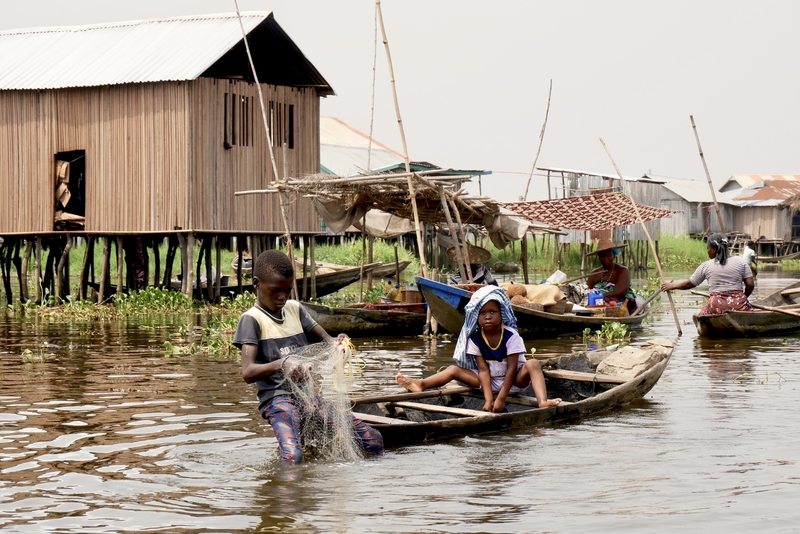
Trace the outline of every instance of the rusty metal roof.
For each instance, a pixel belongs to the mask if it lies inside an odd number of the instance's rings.
[[[0,90],[37,90],[153,82],[193,80],[201,76],[253,78],[244,51],[241,27],[236,13],[226,13],[66,27],[51,27],[0,31]],[[261,83],[314,88],[321,94],[333,94],[333,90],[277,23],[270,12],[246,12],[241,16]]]
[[[800,193],[800,175],[733,175],[719,191],[725,190],[732,198],[733,203],[740,206],[779,206],[791,197]],[[734,183],[743,186],[737,189],[732,187]]]

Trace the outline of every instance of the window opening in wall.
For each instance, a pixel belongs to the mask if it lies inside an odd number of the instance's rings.
[[[226,150],[232,148],[232,145],[229,140],[229,105],[228,98],[229,94],[225,92],[223,100],[223,145]]]
[[[79,230],[84,229],[86,209],[86,165],[85,150],[75,150],[71,151],[55,153],[54,201],[54,230]]]
[[[288,105],[269,101],[269,116],[270,132],[272,136],[272,143],[274,147],[281,148],[285,142],[290,149],[294,148],[294,105]]]

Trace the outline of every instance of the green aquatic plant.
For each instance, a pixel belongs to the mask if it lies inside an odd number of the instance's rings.
[[[44,363],[45,359],[44,354],[44,348],[40,348],[38,352],[34,352],[32,349],[27,348],[23,350],[21,355],[23,363]]]
[[[764,385],[768,384],[771,375],[775,375],[778,377],[777,380],[778,385],[782,384],[782,383],[787,381],[780,373],[773,371],[771,372],[767,372],[763,377],[759,377],[752,373],[744,373],[734,378],[734,381],[754,380],[760,384]]]
[[[583,329],[583,342],[586,346],[592,340],[602,344],[609,344],[613,343],[626,342],[630,340],[630,335],[628,331],[628,326],[618,322],[606,321],[600,330],[596,330],[593,336],[590,328]]]

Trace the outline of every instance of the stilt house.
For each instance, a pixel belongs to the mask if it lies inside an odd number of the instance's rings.
[[[275,179],[269,148],[273,149],[278,173],[296,177],[320,171],[320,97],[334,94],[332,88],[268,12],[250,12],[238,17],[234,14],[206,15],[68,27],[25,29],[0,32],[0,188],[0,235],[9,247],[16,240],[15,262],[19,261],[19,243],[45,239],[44,246],[76,235],[89,237],[132,236],[170,237],[189,242],[188,258],[196,237],[207,247],[217,237],[228,235],[257,237],[263,245],[265,235],[285,232],[277,195],[234,196],[235,191],[267,188]],[[319,220],[309,200],[292,197],[288,224],[293,233],[319,232]],[[255,79],[247,56],[240,21],[247,36],[261,90],[271,138],[267,138]],[[184,257],[184,281],[193,277]],[[10,269],[12,252],[3,255]]]

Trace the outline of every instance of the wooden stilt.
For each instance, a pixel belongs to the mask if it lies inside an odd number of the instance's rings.
[[[202,267],[202,263],[204,259],[207,246],[207,239],[203,238],[201,242],[200,248],[197,259],[195,272],[198,280],[197,287],[200,288],[201,284],[198,282],[201,277]],[[193,254],[190,258],[194,258]],[[202,294],[202,291],[199,292]]]
[[[368,240],[368,263],[373,263],[374,237],[369,235]],[[367,276],[367,285],[368,289],[372,289],[373,283],[373,275],[371,270]]]
[[[154,237],[152,240],[153,255],[154,261],[154,271],[153,275],[152,282],[153,287],[158,287],[160,278],[160,243],[162,240],[158,237]]]
[[[192,270],[193,259],[194,255],[195,237],[193,233],[189,233],[186,238],[186,261],[187,269],[185,277],[187,284],[185,293],[189,298],[193,298],[194,278],[194,274]]]
[[[10,260],[12,245],[8,239],[0,246],[0,261],[2,264],[1,269],[4,288],[7,296],[7,304],[10,304],[13,300],[13,295],[11,285],[10,264]]]
[[[308,272],[308,238],[311,236],[304,236],[303,257],[303,262],[302,279],[303,279],[301,300],[308,300],[308,280],[307,276]]]
[[[68,268],[67,268],[69,252],[73,244],[73,239],[72,235],[67,235],[67,240],[56,269],[56,289],[55,294],[60,299],[64,299],[69,293],[69,289]],[[66,272],[66,281],[65,278],[65,270]]]
[[[175,236],[168,236],[168,250],[165,258],[164,275],[160,287],[163,288],[172,289],[171,284],[172,271],[176,252],[178,247],[178,241]]]
[[[214,299],[215,303],[219,301],[221,297],[221,250],[222,246],[221,242],[218,237],[214,237],[215,244],[215,248],[216,256],[215,260],[216,264],[216,273],[214,283],[215,288]]]
[[[85,240],[86,244],[82,264],[78,292],[78,299],[83,300],[87,299],[89,263],[93,260],[93,248],[94,238],[91,236],[87,236]]]
[[[109,236],[104,237],[103,253],[101,265],[101,270],[98,294],[98,303],[102,303],[107,295],[108,286],[110,257],[111,239]]]
[[[523,271],[524,284],[529,284],[528,261],[528,242],[527,233],[523,236],[520,247],[521,251],[521,264]]]
[[[205,252],[206,274],[206,296],[209,302],[213,302],[214,296],[214,277],[212,273],[212,254],[211,254],[215,239],[208,235],[204,240]]]
[[[310,255],[310,272],[311,294],[311,300],[315,302],[317,298],[316,281],[316,268],[315,251],[316,239],[311,240]]]
[[[246,236],[243,240],[241,236],[237,236],[237,249],[238,253],[237,274],[237,284],[238,294],[242,294],[243,290],[242,270],[243,266],[243,250],[246,243]]]
[[[123,275],[124,254],[123,245],[123,236],[117,236],[116,239],[117,267],[117,282],[116,293],[119,293],[123,291],[124,280]]]
[[[26,237],[26,245],[21,267],[22,279],[21,286],[21,300],[24,302],[29,299],[28,276],[28,266],[33,248],[33,241]]]
[[[51,239],[49,241],[47,258],[45,263],[44,280],[44,286],[51,297],[55,296],[55,278],[56,258],[60,256],[60,247],[59,245],[60,239]]]
[[[180,263],[181,267],[181,292],[186,294],[187,290],[187,284],[190,268],[187,267],[187,238],[183,235],[179,233],[177,236],[179,244],[181,259]]]
[[[12,261],[13,264],[17,273],[18,283],[20,290],[20,299],[22,302],[22,293],[23,279],[21,267],[22,260],[20,254],[22,239],[16,239],[15,242],[14,251]]]
[[[41,264],[42,244],[42,240],[41,236],[36,236],[35,253],[35,297],[34,299],[37,304],[41,304],[42,300],[42,268]]]

